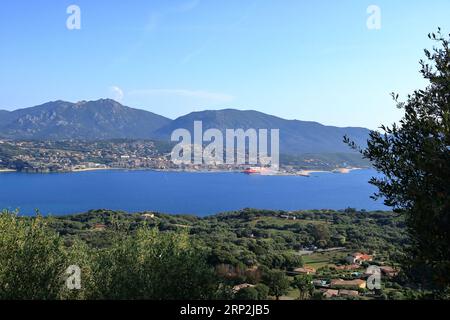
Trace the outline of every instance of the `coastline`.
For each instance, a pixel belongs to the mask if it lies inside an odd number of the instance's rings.
[[[366,169],[368,168],[352,167],[350,168],[338,168],[331,170],[300,170],[298,174],[299,175],[305,176],[309,176],[314,173],[332,173],[347,174],[351,172],[357,170],[361,170]]]
[[[169,169],[145,168],[87,168],[85,169],[77,169],[67,172],[79,172],[98,171],[111,170],[134,171],[149,171],[164,172],[187,173],[244,173],[240,170],[203,170]],[[317,169],[305,170],[300,170],[296,173],[282,172],[277,172],[269,174],[259,173],[253,175],[272,176],[301,176],[308,177],[314,173],[330,173],[347,174],[353,171],[358,170],[369,169],[367,168],[353,167],[351,168],[338,168],[331,170],[321,170]]]
[[[113,170],[132,171],[149,171],[166,172],[170,172],[203,173],[242,173],[242,170],[206,170],[172,169],[144,168],[127,168],[105,167],[99,168],[84,168],[74,169],[66,171],[60,171],[48,172],[49,171],[42,172],[24,172],[27,173],[73,173],[82,172],[105,171]],[[253,175],[274,176],[296,176],[309,177],[315,173],[332,173],[347,174],[353,171],[358,170],[369,169],[367,168],[353,167],[351,168],[338,168],[330,170],[310,169],[300,170],[296,172],[276,172],[269,174],[260,173],[256,173]],[[20,172],[13,169],[0,169],[0,173],[5,173]]]
[[[338,168],[332,171],[334,173],[338,173],[347,174],[351,172],[351,171],[360,170],[364,168],[352,167],[350,168]]]
[[[104,167],[100,168],[85,168],[73,169],[69,171],[63,172],[62,173],[79,172],[97,171],[108,170],[117,170],[117,169],[121,170],[121,168],[115,168]]]

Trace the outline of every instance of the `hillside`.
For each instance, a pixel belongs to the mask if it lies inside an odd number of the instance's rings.
[[[312,285],[309,298],[318,300],[327,299],[377,300],[426,298],[427,291],[417,290],[415,284],[405,283],[398,262],[409,242],[405,232],[404,220],[391,212],[360,212],[349,208],[343,211],[315,210],[289,212],[248,209],[201,218],[189,215],[171,215],[149,212],[131,214],[119,211],[95,210],[75,215],[51,217],[24,217],[4,211],[0,216],[0,229],[5,249],[0,264],[5,289],[0,291],[0,299],[44,299],[133,300],[148,299],[152,300],[187,299],[199,300],[222,299],[268,300],[275,299],[300,299],[300,293],[294,280],[307,276]],[[65,291],[61,283],[61,274],[67,264],[80,265],[85,275],[80,290]],[[368,263],[379,267],[382,274],[382,290],[372,290],[366,284]],[[40,267],[27,270],[33,277],[19,277],[21,266],[27,266],[32,259]],[[366,260],[360,264],[347,259],[363,251]],[[248,295],[247,284],[257,289],[256,294]],[[34,279],[44,279],[39,282],[43,289],[37,291]]]
[[[52,140],[77,139],[98,140],[103,139],[126,138],[136,139],[143,138],[151,138],[151,133],[171,120],[147,111],[126,107],[113,100],[103,99],[97,101],[83,101],[76,103],[61,101],[50,102],[34,107],[8,112],[4,111],[0,113],[0,136],[12,139],[48,139]]]
[[[369,130],[364,128],[350,127],[343,128],[323,125],[315,122],[285,119],[255,111],[243,111],[232,109],[227,109],[214,111],[210,110],[190,113],[173,120],[164,117],[150,112],[124,106],[114,100],[106,99],[95,101],[83,101],[76,103],[61,101],[49,102],[38,106],[12,111],[0,111],[0,137],[11,139],[59,140],[76,139],[84,140],[127,139],[154,139],[168,142],[173,131],[179,128],[184,128],[193,131],[193,121],[202,121],[204,130],[211,128],[217,128],[223,132],[227,129],[280,129],[280,153],[293,155],[306,154],[319,154],[352,153],[349,147],[343,143],[343,136],[347,135],[360,145],[365,145]]]
[[[193,125],[194,121],[202,121],[204,130],[211,128],[217,128],[224,132],[226,128],[259,129],[280,129],[280,152],[286,154],[325,153],[351,153],[349,147],[342,142],[344,135],[347,135],[360,145],[365,145],[370,130],[364,128],[350,127],[342,128],[330,126],[326,126],[316,122],[293,120],[287,120],[274,116],[255,111],[242,111],[231,109],[195,112],[178,118],[157,130],[155,137],[162,139],[169,139],[172,132],[178,128],[185,128],[193,133]]]

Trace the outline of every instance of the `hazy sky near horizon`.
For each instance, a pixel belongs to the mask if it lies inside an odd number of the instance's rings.
[[[46,0],[39,1],[3,0],[0,5],[0,109],[13,110],[56,100],[80,101],[109,97],[131,107],[141,108],[172,118],[194,111],[225,108],[252,109],[290,119],[310,120],[337,126],[364,126],[372,129],[399,120],[401,113],[388,95],[394,90],[402,96],[425,85],[418,72],[424,49],[434,45],[426,36],[440,26],[447,35],[450,31],[450,0],[400,0],[320,0],[312,1],[290,0],[177,0],[166,1]],[[68,5],[80,6],[81,30],[69,30],[66,25]],[[381,11],[381,30],[372,30],[367,27],[369,5],[377,5]]]

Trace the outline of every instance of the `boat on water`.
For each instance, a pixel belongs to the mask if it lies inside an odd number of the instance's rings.
[[[262,167],[250,167],[248,168],[247,168],[243,171],[242,172],[249,175],[254,174],[268,175],[272,175],[277,173],[278,172],[270,168]]]
[[[248,174],[260,174],[261,172],[261,168],[257,167],[248,167],[250,168],[246,168],[243,172],[243,173]]]

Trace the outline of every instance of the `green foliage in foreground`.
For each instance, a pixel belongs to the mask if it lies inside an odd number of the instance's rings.
[[[322,299],[320,291],[311,292],[310,278],[290,278],[292,269],[306,265],[318,269],[314,279],[351,278],[351,271],[333,270],[333,265],[342,264],[346,254],[357,251],[376,253],[374,264],[395,266],[409,240],[404,236],[404,221],[390,212],[365,212],[349,209],[340,211],[316,210],[289,212],[247,209],[205,217],[144,212],[132,214],[107,210],[96,210],[77,215],[54,217],[23,217],[7,212],[0,214],[0,299],[231,299],[254,300],[295,298],[310,299]],[[383,281],[383,291],[365,298],[376,299],[417,299],[423,296],[416,283],[411,283],[400,277]],[[81,267],[81,290],[67,290],[66,279],[72,274],[66,274],[67,267],[74,265]],[[341,246],[338,251],[320,252],[301,257],[299,252],[313,246],[324,249]],[[232,287],[249,283],[247,288],[236,292]]]
[[[72,242],[70,246],[65,245],[62,237],[49,228],[44,218],[26,219],[4,211],[0,216],[0,299],[213,299],[218,294],[219,283],[201,250],[190,241],[186,233],[174,232],[160,232],[156,229],[142,226],[132,233],[118,230],[113,234],[111,245],[105,248],[93,248],[78,240]],[[66,270],[71,264],[81,267],[81,290],[69,290],[66,285]]]
[[[450,35],[444,35],[439,28],[437,33],[428,35],[437,45],[432,51],[425,50],[426,60],[420,62],[422,76],[428,83],[426,88],[414,91],[405,102],[398,102],[398,95],[394,95],[398,107],[404,111],[404,115],[399,124],[381,127],[382,132],[375,131],[371,132],[367,147],[361,151],[364,157],[372,162],[375,168],[384,174],[382,178],[372,178],[371,183],[379,189],[377,196],[384,198],[387,205],[393,207],[395,212],[404,214],[412,245],[404,265],[408,268],[410,277],[422,283],[424,287],[445,290],[450,284],[450,135]],[[353,148],[356,145],[347,140]]]
[[[1,213],[0,219],[0,298],[5,299],[57,299],[61,293],[62,283],[62,275],[65,269],[68,252],[64,246],[61,238],[55,233],[47,230],[42,219],[29,220],[19,219],[13,214],[5,213]]]

